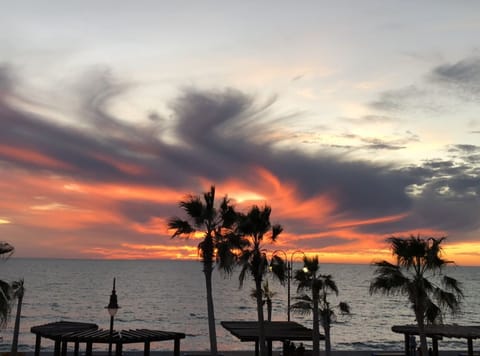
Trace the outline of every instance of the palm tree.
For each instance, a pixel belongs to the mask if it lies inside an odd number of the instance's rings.
[[[270,289],[268,279],[263,283],[261,294],[262,292],[262,303],[263,305],[267,304],[267,320],[271,322],[272,316],[272,299],[277,293]],[[252,289],[251,297],[255,299],[256,301],[256,296],[257,292],[256,289]]]
[[[238,234],[243,237],[244,245],[239,257],[239,262],[241,269],[239,276],[240,287],[242,287],[248,273],[252,276],[255,283],[255,293],[257,305],[257,311],[259,327],[259,342],[260,352],[262,356],[267,356],[263,308],[262,287],[263,278],[268,271],[270,265],[274,275],[283,283],[285,279],[285,265],[280,257],[276,256],[272,257],[274,263],[270,263],[266,253],[262,246],[264,238],[274,243],[284,228],[279,225],[272,225],[270,221],[271,209],[268,205],[261,208],[255,205],[250,210],[247,214],[240,214],[237,230]]]
[[[24,293],[25,292],[24,285],[24,279],[12,283],[13,297],[17,299],[17,306],[13,337],[12,342],[11,355],[16,356],[17,354],[18,342],[20,323],[22,305]]]
[[[187,220],[176,217],[171,218],[168,223],[168,228],[174,230],[172,237],[183,237],[187,238],[199,230],[203,233],[203,238],[198,245],[198,249],[203,267],[203,272],[205,276],[206,287],[207,307],[209,331],[211,356],[216,356],[218,351],[217,346],[214,309],[212,286],[212,274],[215,264],[228,273],[233,270],[236,255],[234,251],[236,240],[232,229],[237,219],[237,214],[226,195],[222,200],[218,208],[215,205],[215,187],[211,186],[210,191],[204,193],[203,197],[190,195],[184,200],[179,203],[180,207],[184,210],[187,215]]]
[[[0,328],[5,327],[10,311],[11,303],[11,288],[10,284],[0,279]],[[0,242],[0,257],[8,258],[14,251],[14,247],[6,242]]]
[[[298,283],[298,287],[297,292],[308,291],[312,294],[304,294],[296,298],[298,302],[292,305],[292,309],[297,312],[304,313],[313,313],[313,329],[312,333],[313,349],[313,356],[319,356],[320,352],[319,348],[320,340],[319,326],[321,324],[325,334],[325,350],[327,356],[331,355],[331,325],[336,320],[336,316],[334,308],[338,308],[342,314],[350,314],[350,308],[348,304],[344,302],[340,302],[336,307],[331,305],[327,297],[332,294],[338,295],[338,289],[336,284],[331,275],[319,274],[319,266],[318,255],[310,258],[304,255],[304,267],[295,273],[295,278]]]
[[[442,252],[441,244],[446,237],[439,238],[414,236],[412,234],[409,238],[391,237],[386,240],[391,244],[392,253],[396,258],[396,264],[392,264],[384,260],[373,263],[376,267],[375,273],[376,277],[370,283],[370,294],[378,292],[388,295],[403,295],[407,296],[415,315],[418,326],[422,354],[427,356],[427,342],[425,332],[425,324],[442,323],[442,309],[449,309],[453,314],[459,310],[460,301],[463,297],[460,283],[455,279],[443,274],[443,268],[449,264],[454,263],[441,258]],[[435,282],[439,280],[440,284]]]

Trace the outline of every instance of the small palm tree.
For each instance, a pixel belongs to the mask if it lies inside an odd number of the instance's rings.
[[[18,343],[20,324],[21,312],[23,300],[24,292],[25,292],[24,285],[24,279],[12,283],[13,297],[17,299],[17,306],[13,337],[12,342],[11,354],[15,356],[17,355]]]
[[[335,309],[339,309],[342,314],[350,314],[350,308],[348,304],[344,302],[340,302],[337,306],[332,306],[328,300],[328,296],[332,294],[338,295],[338,289],[336,284],[331,275],[319,274],[319,268],[318,255],[310,258],[304,255],[304,267],[295,273],[295,278],[298,283],[298,292],[309,291],[310,295],[304,294],[296,298],[298,302],[292,305],[292,309],[297,312],[304,313],[313,313],[313,329],[312,333],[313,349],[313,356],[319,356],[320,352],[319,349],[320,339],[319,326],[321,324],[325,334],[325,350],[327,356],[331,355],[331,328],[332,324],[336,319]]]
[[[238,235],[243,237],[243,246],[239,258],[239,262],[241,269],[239,276],[240,286],[241,288],[248,273],[251,275],[255,283],[255,293],[257,305],[257,313],[259,325],[259,342],[260,352],[262,356],[267,356],[263,308],[262,287],[263,278],[272,266],[272,272],[282,283],[285,279],[285,265],[282,259],[276,255],[272,257],[274,263],[270,263],[267,255],[262,245],[265,238],[274,243],[284,229],[279,225],[272,225],[270,221],[271,209],[268,205],[262,208],[254,205],[247,214],[240,214],[237,230]]]
[[[378,292],[388,295],[406,295],[413,309],[418,326],[422,353],[427,356],[427,342],[425,332],[425,325],[431,323],[442,323],[442,309],[448,309],[453,313],[457,312],[463,295],[460,284],[456,279],[443,274],[444,267],[454,262],[443,259],[441,245],[445,238],[421,237],[412,235],[408,238],[392,237],[386,240],[391,244],[392,253],[396,260],[396,264],[392,264],[386,261],[375,262],[375,276],[370,285],[370,294]],[[439,279],[440,284],[435,283]]]
[[[11,288],[10,284],[5,281],[0,280],[0,328],[6,327],[7,320],[10,312],[11,306]],[[0,242],[0,257],[8,258],[14,251],[14,247],[6,242]]]
[[[267,304],[267,320],[270,321],[272,320],[272,299],[277,293],[271,290],[269,286],[268,279],[264,282],[262,289],[261,294],[262,292],[262,303],[263,305]],[[257,295],[256,297],[257,292],[256,289],[252,289],[251,297],[255,299],[256,300]]]
[[[237,214],[226,195],[220,202],[219,207],[215,207],[215,187],[211,186],[210,191],[203,193],[203,199],[199,196],[189,195],[187,199],[180,202],[180,207],[184,210],[187,215],[187,219],[183,219],[176,217],[171,218],[168,223],[168,228],[174,230],[172,237],[183,237],[188,238],[198,231],[203,232],[203,238],[198,245],[198,249],[202,264],[205,277],[210,344],[211,355],[216,356],[218,352],[217,347],[214,308],[212,286],[212,273],[216,263],[221,268],[229,274],[233,269],[236,255],[234,251],[239,241],[233,233],[232,229],[237,219]]]

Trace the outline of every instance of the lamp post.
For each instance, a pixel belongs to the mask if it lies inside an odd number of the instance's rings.
[[[110,316],[110,333],[109,348],[108,355],[111,356],[112,352],[112,344],[113,332],[114,318],[119,308],[120,308],[118,304],[115,288],[116,277],[113,280],[113,287],[108,306],[104,307],[107,309]]]
[[[293,268],[293,259],[295,254],[298,253],[305,255],[303,251],[297,250],[291,253],[290,258],[290,260],[288,260],[288,256],[286,252],[282,250],[276,250],[273,252],[273,256],[277,254],[278,253],[282,253],[285,257],[285,259],[287,267],[287,320],[289,321],[291,320],[290,316],[291,302],[291,283]]]

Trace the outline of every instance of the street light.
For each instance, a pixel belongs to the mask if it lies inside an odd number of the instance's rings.
[[[282,253],[284,254],[287,267],[287,320],[289,321],[291,320],[290,316],[291,302],[291,283],[293,268],[293,259],[295,254],[300,253],[304,255],[306,254],[303,251],[297,250],[291,253],[290,257],[290,261],[288,260],[288,256],[286,252],[282,250],[275,250],[272,255],[273,256],[274,256],[278,253]]]
[[[110,335],[109,350],[108,354],[111,356],[112,352],[112,342],[113,332],[114,318],[117,312],[120,308],[118,304],[115,288],[116,277],[113,280],[113,287],[108,306],[104,307],[107,309],[110,316]]]

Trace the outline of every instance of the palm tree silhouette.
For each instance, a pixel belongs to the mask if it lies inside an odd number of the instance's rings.
[[[254,205],[247,214],[239,214],[239,220],[237,229],[237,233],[243,237],[244,243],[239,258],[239,262],[241,269],[239,276],[240,287],[242,287],[248,273],[252,276],[255,283],[255,293],[257,305],[257,311],[259,327],[259,342],[260,352],[262,356],[266,356],[267,352],[265,336],[262,289],[263,278],[268,271],[270,266],[273,273],[282,283],[285,279],[285,266],[282,259],[276,255],[272,257],[274,263],[270,264],[266,252],[262,246],[264,238],[268,239],[271,242],[275,242],[283,229],[280,225],[272,225],[270,221],[271,209],[269,206],[259,207]]]
[[[262,294],[262,303],[263,305],[267,304],[267,320],[270,321],[272,320],[272,299],[277,293],[270,289],[269,284],[267,278],[263,284],[261,292]],[[256,289],[253,289],[250,296],[256,300],[256,297],[257,293]]]
[[[12,282],[13,297],[17,299],[17,306],[15,322],[14,327],[14,331],[13,335],[11,352],[12,356],[16,356],[17,354],[18,343],[20,323],[21,314],[24,292],[25,292],[24,283],[24,279]]]
[[[344,302],[340,302],[337,306],[332,306],[328,300],[328,296],[333,293],[338,296],[338,289],[336,284],[331,275],[319,274],[319,266],[318,255],[310,258],[305,255],[303,261],[305,266],[301,269],[296,271],[295,278],[298,283],[298,292],[309,291],[312,295],[304,294],[296,298],[299,301],[291,306],[294,311],[307,314],[312,312],[313,316],[313,329],[312,333],[313,349],[312,356],[319,356],[320,352],[319,349],[320,339],[319,326],[322,325],[325,335],[325,350],[327,356],[331,355],[331,325],[336,320],[336,316],[334,308],[338,308],[342,314],[350,314],[350,308],[348,304]]]
[[[216,356],[218,352],[217,345],[212,287],[212,274],[215,264],[228,273],[232,272],[236,256],[234,252],[236,235],[234,234],[232,229],[237,219],[237,214],[226,195],[222,200],[218,208],[215,205],[215,187],[211,186],[210,191],[204,193],[203,197],[190,195],[184,200],[179,203],[180,207],[184,210],[188,217],[186,220],[176,217],[171,218],[168,223],[168,228],[174,230],[172,237],[183,237],[187,238],[197,231],[203,232],[203,239],[198,245],[198,249],[203,267],[203,272],[205,276],[206,287],[207,307],[209,331],[211,356]]]
[[[445,260],[441,257],[442,251],[441,244],[446,237],[439,238],[414,236],[412,234],[409,238],[391,237],[386,240],[391,244],[392,253],[396,258],[396,264],[392,264],[384,260],[373,263],[376,267],[375,273],[376,277],[370,283],[370,294],[378,292],[388,295],[403,295],[407,296],[415,315],[419,332],[422,354],[427,356],[427,342],[425,332],[425,325],[431,323],[442,323],[442,309],[449,309],[453,314],[459,310],[460,301],[463,297],[460,283],[455,279],[443,274],[443,268],[454,262]],[[440,285],[434,281],[440,280]]]
[[[11,305],[11,288],[10,284],[5,281],[0,280],[0,328],[5,327],[10,311]],[[14,247],[6,242],[0,242],[0,256],[7,258],[13,253]]]

